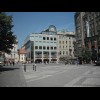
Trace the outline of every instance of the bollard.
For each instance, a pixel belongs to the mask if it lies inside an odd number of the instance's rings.
[[[34,69],[34,64],[33,66],[33,71]]]
[[[24,70],[26,73],[26,64],[24,64]]]
[[[35,72],[36,70],[36,64],[34,66],[35,68]]]
[[[35,72],[36,70],[36,64],[35,66]]]

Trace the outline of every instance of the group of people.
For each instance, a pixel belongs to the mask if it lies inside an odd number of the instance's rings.
[[[8,65],[6,66],[11,65],[9,66],[13,65],[14,67],[15,63],[13,60],[8,60],[10,61],[4,61],[4,65]]]

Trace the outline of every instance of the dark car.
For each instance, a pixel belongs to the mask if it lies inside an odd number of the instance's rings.
[[[100,59],[98,59],[98,61],[96,63],[97,66],[100,66]]]

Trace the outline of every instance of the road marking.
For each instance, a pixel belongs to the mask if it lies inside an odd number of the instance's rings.
[[[35,79],[27,80],[26,81],[26,82],[30,82],[42,79],[52,76],[53,75],[45,75],[47,76],[43,76]]]

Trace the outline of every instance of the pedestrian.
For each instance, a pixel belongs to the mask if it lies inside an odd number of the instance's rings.
[[[16,62],[12,61],[13,66],[16,64],[14,63]]]
[[[11,61],[9,61],[10,65],[11,67]]]

